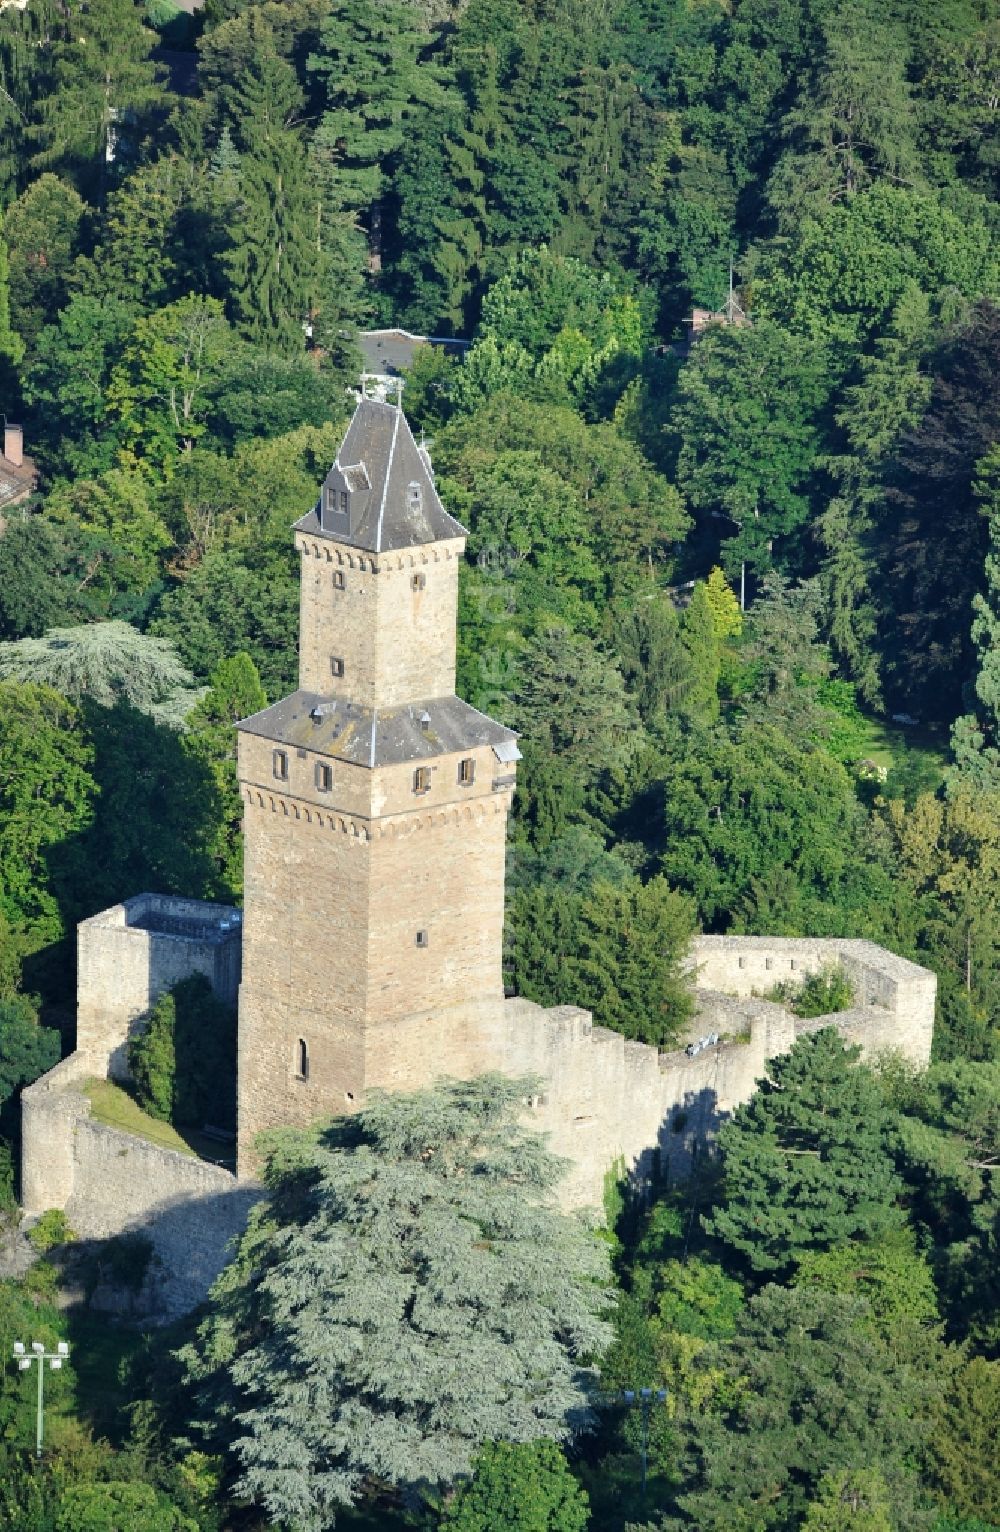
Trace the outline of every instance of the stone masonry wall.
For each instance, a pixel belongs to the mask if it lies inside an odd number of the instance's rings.
[[[149,1008],[164,991],[195,973],[205,974],[219,998],[235,1005],[240,979],[240,915],[233,907],[161,895],[141,894],[96,915],[78,926],[78,986],[77,1049],[107,1061],[96,1072],[128,1079],[127,1042],[132,1023]],[[185,935],[178,929],[187,923],[216,927],[213,934],[202,937]]]
[[[103,1239],[125,1233],[140,1233],[151,1241],[155,1255],[156,1302],[158,1317],[169,1318],[184,1312],[201,1300],[228,1257],[230,1242],[244,1230],[250,1209],[262,1193],[253,1183],[239,1183],[230,1172],[189,1156],[163,1148],[92,1120],[89,1100],[75,1087],[94,1072],[92,1058],[76,1053],[22,1094],[23,1158],[22,1196],[25,1214],[35,1215],[55,1206],[64,1209],[75,1233],[82,1238]]]
[[[383,708],[418,699],[449,695],[454,691],[458,570],[465,539],[450,539],[381,555],[365,554],[346,545],[297,532],[296,545],[301,552],[299,685],[304,689]],[[333,680],[331,657],[343,660],[343,675]]]
[[[936,982],[932,974],[867,943],[736,938],[702,938],[693,945],[692,962],[713,988],[699,987],[687,1048],[665,1054],[594,1025],[589,1014],[575,1007],[542,1008],[525,1000],[484,1000],[414,1014],[371,1028],[365,1087],[415,1088],[445,1076],[465,1078],[491,1070],[538,1079],[529,1103],[532,1120],[569,1164],[560,1194],[565,1206],[600,1208],[606,1172],[619,1160],[639,1179],[658,1169],[681,1175],[724,1117],[751,1096],[769,1058],[788,1050],[796,1037],[831,1023],[872,1058],[892,1047],[919,1064],[929,1058]],[[236,1181],[228,1172],[94,1123],[78,1084],[88,1075],[102,1073],[100,1055],[77,1052],[23,1093],[23,1201],[29,1213],[62,1206],[81,1235],[97,1238],[134,1229],[148,1234],[160,1259],[163,1313],[177,1313],[201,1297],[260,1191],[251,1180]],[[860,1006],[840,1014],[807,1022],[753,993],[786,976],[836,960],[851,972]],[[275,1120],[303,1122],[353,1108],[300,1093],[302,1109]],[[255,1023],[262,1036],[275,1019],[264,1003]]]

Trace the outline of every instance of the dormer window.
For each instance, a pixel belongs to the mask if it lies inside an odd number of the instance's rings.
[[[422,488],[419,482],[411,481],[407,488],[407,511],[419,513],[422,509]]]
[[[354,535],[366,511],[372,486],[364,463],[348,465],[335,463],[325,481],[321,504],[322,529],[332,534]]]

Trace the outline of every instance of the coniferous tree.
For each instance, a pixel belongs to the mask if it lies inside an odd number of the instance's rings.
[[[36,119],[30,135],[39,146],[32,160],[35,167],[55,168],[73,179],[82,191],[101,191],[108,180],[108,166],[120,158],[144,116],[163,101],[162,68],[150,58],[156,40],[135,0],[72,0],[52,46],[50,89],[36,102]]]
[[[234,1264],[218,1281],[197,1345],[186,1353],[190,1380],[201,1387],[203,1429],[230,1435],[241,1469],[240,1492],[261,1505],[272,1519],[317,1528],[356,1499],[371,1476],[413,1497],[454,1483],[486,1441],[566,1440],[591,1425],[585,1359],[600,1353],[608,1341],[605,1246],[578,1220],[556,1212],[549,1201],[560,1164],[517,1119],[529,1082],[490,1076],[408,1095],[373,1093],[362,1110],[317,1139],[286,1134],[267,1171],[272,1200],[267,1220],[254,1219]]]
[[[889,1116],[874,1077],[856,1062],[861,1050],[846,1046],[832,1026],[798,1039],[791,1052],[768,1062],[769,1075],[758,1083],[756,1094],[720,1130],[719,1141],[725,1168],[726,1199],[705,1222],[709,1232],[739,1252],[755,1272],[787,1272],[799,1255],[857,1238],[870,1239],[902,1225],[896,1198],[903,1188],[895,1174],[889,1146]]]
[[[290,66],[272,54],[258,57],[233,91],[234,130],[241,153],[239,171],[241,217],[234,242],[225,259],[233,308],[240,326],[249,338],[292,355],[304,346],[304,328],[315,298],[318,263],[317,232],[318,205],[299,133],[290,125],[302,100]]]
[[[441,109],[443,98],[436,67],[422,59],[432,40],[425,13],[411,0],[347,0],[329,13],[320,30],[319,46],[307,61],[310,72],[324,82],[327,103],[316,134],[317,146],[333,153],[345,207],[364,216],[373,257],[377,260],[381,250],[382,203],[398,152],[418,111]]]
[[[868,0],[850,0],[836,9],[822,25],[822,49],[814,77],[805,83],[800,103],[786,115],[783,126],[788,145],[768,185],[768,198],[780,226],[794,228],[805,211],[814,212],[859,192],[881,175],[911,184],[916,178],[915,124],[907,79],[907,51],[905,35],[885,19]]]
[[[1000,789],[1000,446],[996,446],[977,466],[976,494],[988,519],[990,546],[985,562],[985,593],[977,592],[973,599],[974,618],[971,634],[976,653],[976,670],[973,686],[977,707],[975,712],[962,715],[953,726],[952,743],[957,773],[984,789]]]

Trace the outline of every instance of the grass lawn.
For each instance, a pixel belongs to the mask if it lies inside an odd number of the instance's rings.
[[[128,1133],[161,1147],[202,1159],[229,1169],[235,1169],[235,1146],[219,1141],[193,1129],[176,1129],[169,1123],[150,1117],[126,1090],[109,1081],[94,1078],[84,1084],[83,1091],[90,1101],[94,1120]]]
[[[948,762],[946,744],[939,732],[917,726],[903,728],[873,714],[863,713],[866,729],[863,757],[874,761],[877,765],[890,768],[896,758],[908,753],[921,755],[942,777]]]

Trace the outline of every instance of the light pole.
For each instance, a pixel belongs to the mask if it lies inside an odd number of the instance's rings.
[[[43,1434],[44,1386],[44,1366],[47,1361],[51,1370],[60,1370],[69,1353],[69,1346],[64,1342],[57,1343],[56,1352],[47,1352],[43,1343],[35,1341],[30,1344],[30,1353],[23,1342],[14,1342],[13,1353],[19,1371],[25,1371],[36,1363],[38,1368],[37,1393],[36,1453],[40,1459],[42,1452]]]
[[[641,1487],[642,1502],[645,1503],[647,1479],[648,1439],[649,1412],[653,1402],[666,1403],[667,1391],[663,1388],[655,1390],[648,1387],[637,1389],[623,1389],[622,1396],[627,1406],[632,1407],[638,1404],[642,1410]]]
[[[647,1481],[649,1413],[654,1403],[664,1404],[667,1398],[667,1390],[662,1388],[640,1387],[602,1392],[595,1397],[600,1403],[610,1405],[624,1403],[627,1408],[640,1407],[642,1412],[641,1457],[641,1484],[642,1502],[645,1503]]]

